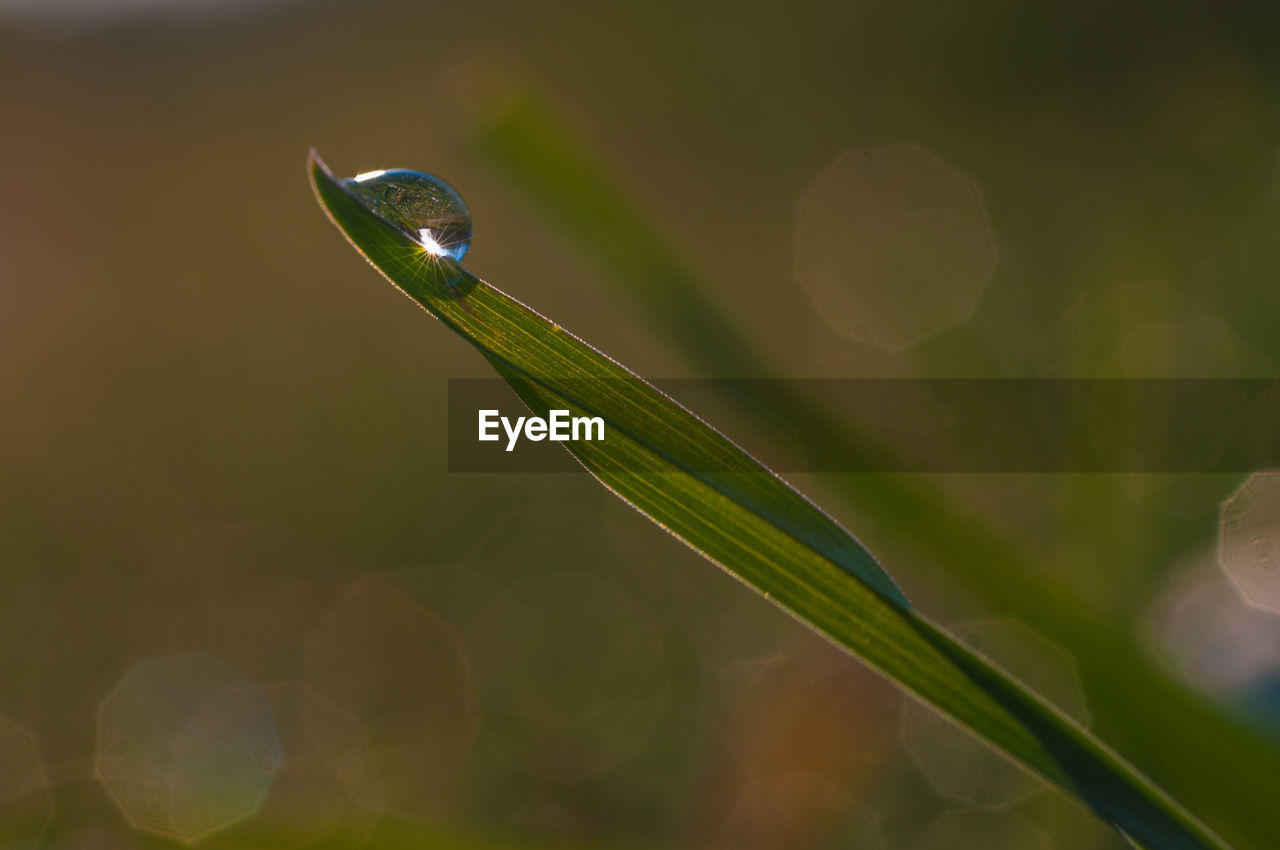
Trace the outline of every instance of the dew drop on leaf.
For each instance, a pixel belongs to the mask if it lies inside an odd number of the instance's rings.
[[[362,201],[369,209],[418,242],[432,255],[460,262],[468,251],[472,235],[471,215],[463,199],[450,185],[434,175],[408,169],[389,169],[366,172],[343,182],[344,188]]]

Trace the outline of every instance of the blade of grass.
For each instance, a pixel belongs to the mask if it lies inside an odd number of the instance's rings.
[[[975,592],[995,610],[1025,621],[1075,655],[1098,723],[1153,775],[1242,846],[1262,848],[1280,847],[1280,820],[1269,817],[1271,789],[1280,770],[1280,752],[1273,743],[1167,675],[1136,640],[1136,626],[1044,579],[1040,565],[979,521],[950,505],[942,494],[919,479],[889,475],[839,476],[840,493],[882,528]],[[589,153],[567,137],[566,131],[535,95],[526,93],[510,98],[479,127],[480,148],[612,274],[623,289],[712,377],[747,373],[755,377],[778,377],[753,347],[701,293],[701,288],[646,220],[634,212]],[[808,399],[786,389],[786,381],[744,382],[742,403],[754,409],[783,410],[810,443],[812,456],[865,457],[874,469],[883,450]],[[1229,768],[1233,783],[1219,781]]]
[[[1101,817],[1152,849],[1226,848],[1226,844],[1093,736],[925,618],[909,604],[860,543],[809,502],[701,420],[631,372],[524,305],[467,272],[454,289],[413,241],[380,219],[347,193],[313,154],[309,170],[320,205],[356,249],[392,283],[480,351],[536,413],[559,407],[605,418],[610,440],[565,443],[577,460],[611,490],[669,532],[758,591],[839,646],[849,650],[913,694],[941,710],[1041,776],[1080,798]],[[733,469],[728,474],[703,470]]]

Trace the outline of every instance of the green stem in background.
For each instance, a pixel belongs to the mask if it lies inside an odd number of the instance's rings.
[[[899,540],[982,599],[993,611],[1022,620],[1075,655],[1099,732],[1123,744],[1132,757],[1178,797],[1241,846],[1266,850],[1280,846],[1280,818],[1271,816],[1276,778],[1280,773],[1280,748],[1169,676],[1136,641],[1137,623],[1101,610],[1043,576],[1042,567],[979,520],[953,507],[943,494],[919,479],[892,475],[836,476],[842,495],[887,534]],[[614,277],[616,283],[712,378],[746,373],[759,378],[777,377],[757,351],[703,295],[696,279],[674,258],[661,237],[627,202],[589,152],[570,140],[562,126],[536,96],[526,93],[506,100],[504,108],[487,119],[479,127],[479,147]],[[873,469],[883,450],[810,400],[786,389],[787,381],[750,381],[743,388],[758,395],[740,400],[754,409],[785,410],[801,434],[826,436],[812,445],[812,456],[867,457]]]
[[[352,245],[398,288],[480,351],[535,413],[545,416],[554,408],[605,419],[606,440],[563,444],[594,477],[660,526],[907,690],[945,713],[1039,775],[1079,798],[1104,819],[1152,850],[1227,848],[1224,842],[1088,732],[928,620],[909,603],[862,545],[819,509],[696,416],[605,355],[467,271],[454,288],[417,243],[366,208],[313,155],[309,170],[319,203]]]

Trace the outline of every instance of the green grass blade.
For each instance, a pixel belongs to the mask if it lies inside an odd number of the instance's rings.
[[[912,693],[941,710],[1038,774],[1077,796],[1101,816],[1152,849],[1225,848],[1226,844],[1086,731],[916,612],[860,543],[800,495],[687,410],[603,354],[530,309],[467,272],[453,289],[416,244],[367,210],[313,156],[310,175],[320,204],[352,244],[391,282],[482,352],[534,412],[565,408],[605,418],[607,441],[566,443],[577,459],[610,489],[668,531]]]
[[[1280,848],[1280,819],[1269,817],[1274,777],[1280,774],[1280,750],[1272,740],[1168,675],[1137,640],[1134,621],[1071,592],[1045,576],[1043,565],[915,476],[831,476],[832,485],[881,529],[984,600],[991,609],[1030,624],[1076,657],[1092,708],[1114,740],[1123,741],[1127,751],[1180,798],[1245,847]],[[754,377],[778,377],[752,345],[706,298],[698,281],[676,257],[652,224],[636,213],[590,152],[575,142],[537,94],[526,92],[504,99],[502,108],[486,116],[479,129],[479,147],[606,270],[615,282],[710,377],[729,377],[746,371]],[[806,397],[788,391],[785,381],[747,382],[741,400],[750,409],[785,410],[816,456],[868,457],[868,468],[881,467],[882,449]],[[1228,764],[1232,782],[1220,781]]]

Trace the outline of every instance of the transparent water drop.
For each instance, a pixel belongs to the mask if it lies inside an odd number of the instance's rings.
[[[472,233],[471,215],[461,196],[446,182],[430,174],[408,169],[387,169],[366,172],[344,181],[344,187],[375,213],[420,244],[427,253],[443,260],[447,266],[460,262],[469,250]],[[455,268],[457,273],[449,283],[455,283],[461,271]]]

